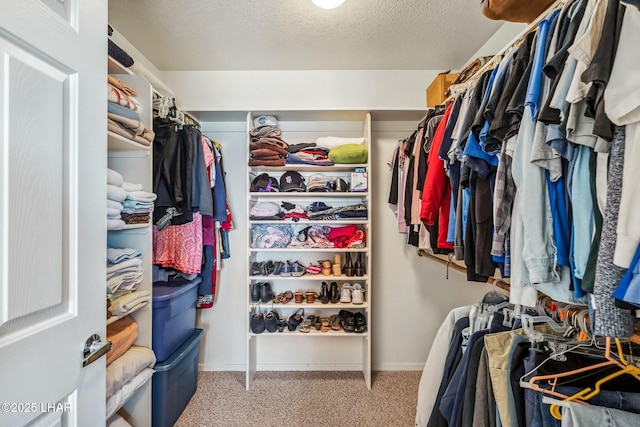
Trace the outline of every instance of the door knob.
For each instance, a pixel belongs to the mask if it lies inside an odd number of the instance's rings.
[[[111,350],[112,344],[110,341],[102,342],[101,337],[97,334],[92,334],[87,340],[84,347],[83,352],[83,361],[82,366],[85,367],[94,362]]]

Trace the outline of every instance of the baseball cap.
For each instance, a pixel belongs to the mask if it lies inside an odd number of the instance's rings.
[[[332,185],[333,191],[338,192],[346,192],[349,190],[349,186],[346,182],[346,181],[341,178],[336,178],[332,183]]]
[[[317,173],[310,176],[308,180],[307,191],[312,192],[332,192],[333,190],[331,184],[332,178],[320,173]]]
[[[299,172],[293,171],[288,171],[283,174],[280,178],[280,190],[283,192],[306,192],[306,187],[304,183],[305,179]]]
[[[254,178],[251,184],[250,189],[251,192],[279,192],[279,184],[277,179],[269,176],[267,173],[263,173]]]
[[[263,115],[256,117],[253,122],[254,124],[254,129],[257,129],[265,126],[278,127],[278,123],[277,119],[273,116],[267,115]]]

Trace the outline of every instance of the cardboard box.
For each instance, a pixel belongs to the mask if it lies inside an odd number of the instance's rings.
[[[459,74],[460,73],[443,73],[438,75],[426,90],[426,104],[428,108],[432,108],[437,105],[442,104],[445,99],[446,92],[451,84],[455,81]]]

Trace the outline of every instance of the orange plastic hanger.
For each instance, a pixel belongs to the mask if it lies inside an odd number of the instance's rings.
[[[622,375],[629,374],[635,376],[637,380],[639,378],[640,370],[637,366],[631,364],[625,360],[622,351],[621,341],[617,338],[615,340],[619,356],[624,367],[620,370],[608,375],[596,382],[594,389],[588,387],[577,393],[565,399],[565,401],[586,401],[597,395],[601,390],[601,386],[607,382]],[[562,418],[561,412],[559,404],[553,404],[550,408],[550,412],[554,418],[561,420]],[[606,339],[610,341],[610,337]]]
[[[616,365],[623,369],[630,364],[625,361],[623,362],[611,356],[611,337],[606,337],[605,355],[606,361],[581,368],[556,374],[537,376],[532,377],[529,381],[530,388],[536,391],[564,399],[569,399],[570,397],[558,392],[554,390],[557,383],[558,379],[575,375],[609,366]],[[536,384],[540,381],[548,381],[552,388],[550,389],[544,389]],[[636,377],[636,379],[640,380],[640,372],[637,373],[630,373]],[[619,353],[622,354],[618,338],[616,341],[619,347]]]

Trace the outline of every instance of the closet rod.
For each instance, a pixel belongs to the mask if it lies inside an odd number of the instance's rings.
[[[464,85],[473,80],[479,77],[487,70],[494,66],[496,60],[501,60],[502,55],[507,51],[526,37],[529,33],[537,28],[538,24],[554,10],[562,6],[566,0],[557,0],[552,4],[535,19],[520,33],[510,42],[481,67],[472,75],[469,78],[466,82],[459,84]],[[454,99],[456,95],[453,92],[443,103],[445,104]]]

